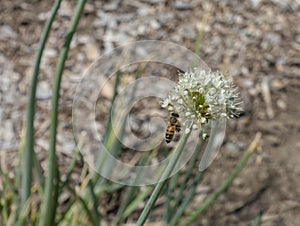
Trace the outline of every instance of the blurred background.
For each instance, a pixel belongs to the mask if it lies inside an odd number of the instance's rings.
[[[174,42],[198,53],[208,66],[215,70],[221,70],[230,74],[241,93],[243,112],[238,119],[229,121],[226,136],[222,149],[213,163],[209,168],[194,203],[196,207],[203,199],[203,194],[218,186],[234,166],[258,130],[262,133],[262,142],[259,151],[242,172],[227,192],[223,194],[201,219],[198,225],[249,225],[260,211],[264,211],[262,225],[267,226],[299,225],[300,219],[300,123],[299,119],[300,113],[300,0],[269,0],[225,1],[183,0],[179,1],[165,0],[119,0],[87,2],[77,31],[73,39],[62,82],[58,134],[58,149],[59,163],[62,168],[68,166],[76,147],[72,131],[72,106],[75,89],[87,67],[99,56],[120,45],[140,40],[158,40]],[[15,159],[23,132],[26,105],[34,58],[43,27],[54,1],[20,1],[0,0],[0,143],[1,165],[10,170],[16,163]],[[48,145],[49,115],[52,81],[59,51],[62,45],[76,1],[63,1],[54,24],[43,56],[37,92],[36,129],[36,151],[43,167]],[[108,206],[107,215],[111,213]],[[200,46],[199,52],[195,46]],[[75,174],[73,180],[78,179]]]

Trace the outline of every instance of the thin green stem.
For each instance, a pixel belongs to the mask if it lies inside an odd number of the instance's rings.
[[[137,194],[138,188],[137,186],[129,186],[125,196],[125,198],[122,202],[115,217],[114,223],[117,225],[118,225],[123,217],[123,213],[124,214],[126,209],[129,205],[129,204],[133,202],[134,200],[135,195]],[[147,153],[145,153],[142,157],[140,161],[139,160],[139,165],[144,165],[147,161]],[[137,174],[135,181],[140,181],[143,175],[143,171],[138,171]]]
[[[98,209],[98,205],[97,198],[95,194],[93,185],[91,181],[92,180],[89,180],[88,185],[88,189],[91,195],[92,199],[93,208],[91,209],[94,211],[91,211],[93,214],[95,221],[96,225],[99,226],[100,226],[100,221],[101,217],[99,212]]]
[[[153,188],[149,186],[147,187],[146,187],[144,191],[139,193],[136,197],[128,206],[122,215],[121,221],[122,220],[123,220],[136,210],[141,202],[149,195],[152,189]]]
[[[30,87],[29,100],[27,107],[26,114],[26,136],[23,166],[22,165],[23,170],[22,181],[22,188],[21,207],[25,208],[26,203],[31,193],[32,174],[33,160],[33,156],[35,155],[34,148],[34,125],[36,94],[36,89],[38,80],[39,70],[41,59],[50,30],[55,17],[60,6],[61,0],[56,0],[53,7],[49,18],[47,21],[39,43],[38,51],[35,59],[32,78]]]
[[[183,214],[188,204],[189,204],[195,193],[197,188],[197,186],[201,180],[203,173],[203,171],[198,171],[195,177],[194,178],[193,183],[191,187],[187,193],[183,198],[182,203],[181,202],[180,206],[177,206],[175,214],[173,215],[170,223],[169,224],[170,226],[177,225],[179,220]]]
[[[257,217],[255,219],[251,225],[252,226],[260,226],[261,224],[261,219],[263,214],[262,210]]]
[[[199,28],[199,29],[195,45],[195,54],[199,56],[200,54],[201,43],[204,35],[204,30],[206,23],[207,25],[208,14],[206,14],[202,19],[201,28]]]
[[[83,198],[78,194],[76,192],[73,188],[72,189],[68,183],[66,186],[66,187],[69,191],[75,198],[76,199],[74,204],[71,206],[73,207],[79,203],[76,202],[80,201],[79,202],[83,208],[82,207],[81,211],[82,209],[84,214],[85,212],[88,217],[92,226],[98,226],[99,224],[99,223],[95,217],[92,213],[88,206],[87,200]],[[85,216],[81,216],[82,218]]]
[[[62,182],[61,187],[60,185],[60,190],[59,194],[61,192],[67,183],[69,183],[70,178],[74,169],[75,168],[78,157],[84,158],[81,155],[79,148],[77,148],[74,154],[74,157],[73,157],[71,162],[67,170],[67,172],[65,176],[65,178]]]
[[[12,198],[14,198],[18,195],[17,194],[13,194],[14,188],[13,190],[13,186],[11,183],[7,173],[2,170],[1,165],[0,167],[0,173],[1,177],[0,178],[0,182],[3,186],[2,190],[0,193],[0,213],[3,214],[3,221],[6,222],[7,222],[9,217],[10,213],[9,214],[12,204],[13,206],[12,200],[13,202]],[[0,214],[0,219],[2,219],[1,216]]]
[[[207,199],[205,201],[198,209],[192,212],[189,216],[180,226],[187,226],[189,225],[199,217],[202,213],[206,211],[209,206],[213,204],[216,199],[223,193],[224,193],[231,184],[233,181],[244,167],[248,161],[250,157],[254,152],[258,145],[261,135],[262,134],[258,133],[253,141],[237,165],[233,170],[231,173],[219,188]]]
[[[107,124],[109,131],[108,129],[108,134],[105,135],[106,139],[104,145],[105,149],[108,149],[100,151],[99,161],[97,166],[98,172],[101,172],[101,175],[105,177],[99,182],[99,186],[105,184],[111,173],[112,169],[114,166],[113,159],[111,158],[107,159],[108,154],[115,156],[117,156],[121,150],[122,143],[121,143],[125,134],[125,130],[127,122],[127,117],[124,117],[123,121],[120,126],[120,129],[116,127],[117,131],[116,133],[112,128],[111,121],[111,115],[112,113],[113,101],[110,109]],[[129,103],[131,103],[133,99],[139,84],[138,80],[142,74],[144,70],[144,66],[140,67],[139,68],[136,77],[136,82],[134,85],[129,101]],[[115,85],[114,96],[115,99],[117,94],[117,89],[119,82],[120,77],[122,72],[118,71],[117,72],[117,77]],[[95,174],[93,178],[93,184],[97,182],[99,178],[99,174]],[[109,150],[111,150],[109,154],[108,151]]]
[[[118,87],[120,82],[121,72],[119,69],[116,73],[116,78],[114,86],[114,90],[110,108],[108,112],[108,115],[106,123],[106,128],[104,137],[103,141],[104,147],[108,147],[107,146],[109,139],[112,135],[112,124],[111,120],[113,108],[113,104],[117,96],[118,92]],[[107,158],[107,153],[103,149],[100,153],[100,155],[97,161],[98,161],[96,165],[99,172],[103,167],[103,165]],[[96,173],[92,179],[93,184],[97,184],[95,183],[98,182],[100,176],[99,173]]]
[[[19,226],[24,225],[25,222],[27,217],[30,215],[32,201],[32,197],[29,197],[29,198],[26,203],[24,208],[21,211],[18,217],[18,220],[12,225],[16,226]]]
[[[195,153],[194,153],[191,161],[189,162],[188,167],[184,176],[184,179],[180,186],[178,193],[176,195],[174,200],[172,212],[171,211],[170,215],[173,216],[168,219],[169,224],[167,225],[176,225],[176,224],[178,220],[181,216],[185,208],[193,196],[194,194],[195,188],[197,185],[201,180],[201,176],[197,174],[201,173],[199,171],[194,178],[192,175],[193,171],[195,168],[199,156],[201,152],[203,147],[204,141],[202,138],[201,134],[200,134]],[[186,195],[184,195],[184,192],[188,184],[191,179],[193,179],[193,183],[191,187]]]
[[[19,146],[19,150],[17,158],[17,166],[15,171],[14,184],[14,202],[14,206],[17,207],[19,206],[20,196],[19,198],[20,193],[18,189],[20,186],[21,188],[22,178],[22,164],[24,152],[25,138],[24,136],[21,136],[20,144]],[[16,222],[20,212],[21,208],[15,208],[16,213],[13,221]],[[1,173],[0,175],[2,175]],[[24,210],[24,207],[23,208]]]
[[[182,153],[184,149],[184,147],[190,134],[190,132],[188,133],[184,133],[181,137],[181,138],[177,147],[174,151],[173,155],[170,160],[170,161],[167,166],[162,175],[163,181],[160,181],[156,186],[152,194],[149,199],[149,200],[141,214],[136,224],[138,226],[143,226],[150,212],[161,192],[165,185],[167,181],[168,180],[165,179],[169,177],[171,173]],[[188,126],[189,131],[191,131],[192,124]]]
[[[201,135],[201,137],[199,137],[199,140],[197,145],[196,150],[193,156],[194,156],[188,166],[188,168],[186,172],[184,180],[180,187],[179,193],[176,195],[176,199],[174,201],[174,206],[177,207],[182,199],[183,195],[183,193],[188,183],[191,178],[194,167],[196,166],[197,160],[202,150],[202,149],[204,142]]]
[[[38,183],[39,181],[40,188],[43,188],[44,186],[44,182],[43,171],[39,161],[37,157],[37,155],[33,155],[33,162],[35,163],[33,163],[36,170],[35,170],[37,177]],[[41,191],[42,193],[44,192],[42,191]]]
[[[163,222],[167,223],[169,220],[173,211],[173,206],[174,208],[173,201],[175,199],[174,195],[176,188],[178,184],[178,181],[180,176],[179,171],[177,174],[172,177],[167,185],[166,192],[165,197],[166,195],[166,200],[164,206],[165,206],[164,209]]]
[[[101,196],[104,192],[111,193],[115,192],[123,188],[125,186],[122,184],[104,184],[106,185],[98,186],[99,185],[95,186],[94,184],[94,189],[95,197],[97,197]],[[72,218],[73,215],[74,217],[74,209],[76,204],[75,200],[71,200],[71,201],[66,210],[62,213],[60,217],[57,221],[57,225],[63,225],[65,224],[61,223],[67,219]],[[88,190],[84,190],[82,195],[80,195],[85,202],[90,202],[92,197]],[[65,186],[66,187],[69,189],[70,189],[67,182]],[[79,195],[78,193],[77,197]]]
[[[45,193],[44,198],[42,204],[41,212],[41,216],[38,226],[54,226],[54,216],[56,212],[56,207],[55,203],[57,202],[58,182],[59,179],[57,162],[56,155],[56,138],[58,118],[58,114],[59,92],[60,88],[61,80],[71,41],[74,33],[81,17],[86,0],[79,0],[76,7],[75,12],[72,18],[70,27],[69,27],[65,41],[60,53],[57,66],[55,75],[54,82],[51,110],[50,142],[48,154],[48,168],[45,189]]]

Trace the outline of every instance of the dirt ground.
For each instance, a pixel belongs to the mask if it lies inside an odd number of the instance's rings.
[[[196,225],[215,225],[219,226],[232,225],[248,225],[263,210],[262,226],[295,226],[300,225],[300,110],[299,100],[300,96],[300,2],[296,0],[270,1],[259,0],[237,1],[210,1],[192,0],[188,1],[156,0],[113,0],[111,1],[88,1],[77,32],[72,43],[62,83],[58,147],[60,154],[66,159],[61,161],[61,165],[67,165],[75,148],[71,124],[72,102],[76,86],[85,70],[98,56],[115,47],[128,42],[150,39],[170,41],[194,50],[198,34],[198,30],[204,28],[204,35],[201,41],[200,57],[212,68],[226,71],[231,75],[241,93],[244,111],[239,118],[229,122],[224,144],[216,159],[208,169],[202,185],[211,191],[219,185],[242,156],[242,152],[258,132],[262,133],[261,147],[227,192],[220,197],[209,211],[205,213]],[[1,122],[0,135],[0,151],[8,155],[17,151],[24,124],[24,118],[33,62],[44,23],[48,17],[53,1],[20,1],[0,0],[0,118]],[[52,79],[58,54],[76,1],[63,1],[49,38],[41,66],[40,80],[37,92],[36,135],[36,148],[42,161],[49,146],[47,141],[49,122],[49,115]],[[7,168],[15,163],[6,161]],[[201,198],[199,194],[199,199],[195,198],[195,206]]]

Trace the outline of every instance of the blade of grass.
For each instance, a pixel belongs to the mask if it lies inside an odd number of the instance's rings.
[[[193,186],[196,180],[198,185],[201,178],[202,177],[199,177],[197,172],[196,176],[192,176],[193,170],[196,167],[197,161],[202,150],[203,145],[205,141],[200,136],[197,144],[195,153],[193,155],[192,159],[188,165],[188,168],[185,173],[183,182],[181,182],[180,187],[178,192],[175,196],[174,203],[172,210],[170,214],[171,218],[169,218],[167,222],[171,222],[170,221],[174,223],[177,220],[173,219],[179,217],[176,215],[180,215],[182,207],[183,206],[188,205],[185,203],[189,202],[190,198],[189,200],[190,193],[193,194],[190,190],[187,195],[183,195],[183,193],[187,186],[189,181],[193,178]],[[189,190],[193,189],[193,187]]]
[[[43,190],[45,181],[44,180],[43,171],[39,161],[37,157],[37,155],[33,155],[33,162],[38,182],[40,186],[38,186],[42,189],[39,189],[39,193],[42,194],[43,194]]]
[[[11,211],[9,218],[7,222],[7,225],[13,225],[15,221],[16,222],[18,221],[18,217],[22,214],[20,214],[21,208],[19,208],[20,194],[18,188],[21,187],[22,171],[22,166],[25,144],[25,138],[23,130],[22,133],[20,141],[18,154],[17,159],[17,163],[15,171],[14,183],[11,186],[10,192],[11,191],[13,191],[12,196],[13,194],[13,203],[11,207]],[[43,179],[42,170],[39,162],[37,162],[37,157],[35,154],[32,156],[34,161],[34,165],[37,175],[39,184],[38,189],[40,195],[42,196],[43,194]]]
[[[22,164],[24,152],[25,146],[25,133],[26,132],[22,131],[21,136],[19,147],[19,151],[18,152],[16,170],[15,168],[14,186],[16,188],[20,188],[21,187],[22,173]],[[20,192],[17,190],[19,189],[15,189],[14,202],[15,207],[20,207],[19,206],[19,201]],[[19,214],[19,211],[21,211],[16,208],[16,213],[17,211],[16,218]],[[17,221],[17,219],[13,219],[16,221]]]
[[[202,19],[201,23],[201,27],[199,28],[197,37],[195,45],[195,54],[199,56],[200,54],[201,43],[204,35],[205,25],[207,24],[207,20],[208,20],[209,15],[207,12],[207,15],[206,13]]]
[[[120,184],[107,184],[107,185],[99,187],[95,187],[95,192],[96,196],[100,196],[101,194],[105,192],[110,193],[116,192],[117,191],[123,188],[126,185]]]
[[[145,190],[137,195],[136,199],[131,202],[126,209],[123,214],[121,220],[123,220],[128,217],[131,213],[135,211],[142,201],[143,200],[149,195],[152,190],[152,188],[151,186],[147,186]]]
[[[36,93],[36,89],[38,80],[39,70],[41,59],[50,30],[55,17],[60,6],[61,0],[56,0],[51,11],[49,19],[47,21],[39,43],[38,50],[35,60],[34,65],[32,78],[30,88],[29,99],[26,112],[26,139],[25,143],[24,158],[23,156],[24,161],[22,165],[23,170],[22,179],[22,186],[21,207],[25,209],[25,205],[30,195],[31,191],[32,176],[33,156],[35,155],[34,148],[34,123],[35,111]]]
[[[122,199],[122,203],[117,212],[116,217],[114,221],[114,225],[119,225],[119,224],[123,218],[124,220],[123,214],[125,213],[125,209],[127,208],[129,204],[133,202],[134,198],[134,196],[136,193],[138,189],[138,187],[134,186],[130,186],[132,187],[129,187],[125,195],[125,197],[123,201]]]
[[[175,181],[172,179],[179,176],[179,173],[175,173],[177,174],[173,176],[170,182],[166,186],[166,192],[165,197],[166,195],[166,200],[164,204],[163,222],[166,224],[169,220],[171,215],[172,209],[171,202],[172,202],[174,198],[173,194],[174,192],[174,188],[172,188],[173,181]]]
[[[131,201],[126,208],[122,214],[121,219],[118,221],[120,222],[125,219],[136,210],[137,210],[140,204],[150,193],[153,189],[152,190],[152,186],[147,186],[144,190],[137,194],[137,195],[134,200]],[[149,161],[153,158],[149,157],[151,158],[147,158],[147,163],[145,164],[150,164],[150,162]],[[158,175],[161,175],[161,173],[158,169]],[[147,152],[146,151],[145,156],[147,156]],[[137,181],[139,181],[139,178],[137,178]],[[156,155],[155,153],[154,151],[154,155]],[[152,154],[149,156],[153,156]],[[156,179],[156,176],[155,177]]]
[[[110,129],[112,125],[109,125],[110,130],[107,141],[104,145],[107,150],[111,150],[111,155],[116,156],[118,155],[121,150],[122,142],[122,140],[125,134],[125,132],[127,121],[127,116],[122,122],[121,127],[117,132],[118,135],[116,135],[114,129]],[[113,164],[114,159],[110,158],[105,162],[104,160],[108,159],[107,158],[108,153],[104,149],[102,157],[105,158],[101,161],[101,165],[100,165],[96,168],[100,171],[102,171],[102,175],[105,175],[105,178],[102,178],[100,185],[104,184],[107,180],[114,165]],[[141,76],[144,70],[145,66],[146,65],[142,65],[138,70],[135,80],[136,80],[129,100],[129,104],[134,98],[134,96],[138,87],[138,80]],[[99,174],[95,173],[95,178],[99,178]],[[110,119],[109,124],[111,124],[111,120]],[[95,181],[95,179],[92,180]]]
[[[194,170],[197,163],[198,158],[202,150],[203,145],[205,140],[202,139],[202,135],[201,137],[200,135],[198,143],[196,147],[196,150],[192,158],[190,163],[188,165],[188,169],[187,169],[184,177],[184,181],[181,183],[178,194],[176,194],[174,202],[175,211],[177,211],[178,208],[177,208],[180,203],[181,202],[183,197],[183,193],[186,188],[189,181],[192,177],[193,168]],[[173,216],[173,213],[172,214]]]
[[[1,219],[5,222],[7,222],[10,214],[11,204],[11,200],[13,197],[14,196],[12,192],[13,190],[13,186],[9,180],[9,177],[7,173],[2,170],[2,167],[0,167],[0,172],[1,178],[0,176],[1,181],[0,181],[3,187],[3,188],[0,194],[1,194],[0,204],[1,214],[3,215],[3,219]]]
[[[119,208],[115,218],[114,222],[116,225],[120,223],[121,219],[124,219],[123,215],[125,211],[125,210],[128,206],[128,205],[134,201],[134,196],[136,193],[138,189],[138,187],[136,186],[130,186],[127,191],[125,195],[125,199],[123,200],[121,205]],[[146,163],[148,155],[148,153],[146,153],[142,156],[142,158],[139,162],[141,163],[138,165],[143,165]],[[143,175],[143,171],[139,171],[136,177],[135,181],[139,181],[142,177]]]
[[[179,143],[177,147],[174,151],[172,155],[171,159],[164,171],[161,178],[165,179],[156,185],[154,190],[151,195],[150,198],[141,214],[136,224],[138,226],[143,226],[150,212],[161,192],[167,181],[165,178],[169,177],[171,173],[182,153],[184,149],[184,147],[190,134],[192,124],[187,127],[188,132],[190,133],[183,133],[183,134],[180,139]]]
[[[172,216],[171,222],[167,225],[171,226],[175,226],[178,225],[178,222],[181,217],[183,214],[188,204],[189,204],[195,193],[198,185],[201,180],[203,173],[203,171],[198,171],[196,175],[193,180],[193,183],[191,187],[187,193],[183,198],[182,202],[179,207],[177,205],[176,208],[176,212]]]
[[[68,183],[66,186],[71,193],[75,198],[77,202],[74,204],[76,205],[78,201],[81,205],[83,207],[79,209],[84,211],[84,212],[88,217],[92,226],[98,226],[99,224],[99,223],[95,217],[92,213],[93,211],[90,210],[88,206],[87,201],[78,194],[76,192],[73,188],[72,189]],[[81,215],[80,218],[82,219],[84,216]],[[68,226],[71,224],[66,224]],[[64,226],[64,223],[62,223],[63,224]]]
[[[50,141],[48,155],[48,168],[45,187],[45,193],[42,204],[41,211],[41,216],[38,226],[54,226],[54,216],[56,212],[56,204],[57,200],[53,199],[57,197],[56,193],[58,192],[58,169],[56,155],[56,137],[57,133],[58,113],[59,93],[61,80],[71,41],[76,29],[83,11],[86,0],[79,0],[76,7],[75,12],[72,18],[70,27],[68,29],[64,44],[60,52],[55,75],[54,81],[52,101],[51,108],[51,116],[50,137]]]
[[[117,191],[124,187],[124,185],[122,184],[103,184],[105,185],[93,187],[95,188],[94,189],[95,197],[99,197],[102,194],[106,192],[108,193],[112,193]],[[74,214],[74,208],[76,204],[75,201],[77,200],[71,200],[70,204],[68,206],[64,212],[61,215],[57,221],[57,225],[59,225],[61,224],[69,226],[71,224],[60,223],[63,222],[68,221]],[[84,201],[85,199],[85,202],[90,201],[91,197],[91,195],[86,189],[81,196]],[[68,185],[68,183],[66,183],[65,187],[69,186]]]
[[[71,162],[67,170],[67,172],[65,178],[62,182],[61,186],[60,187],[60,192],[58,193],[61,193],[66,184],[69,182],[71,176],[76,165],[77,159],[80,155],[81,159],[83,157],[81,156],[79,148],[76,148],[74,155],[74,157],[73,157]]]
[[[189,216],[180,226],[187,226],[189,225],[199,217],[202,213],[206,211],[209,206],[214,203],[214,202],[221,194],[225,192],[239,173],[244,167],[248,161],[249,159],[256,149],[259,143],[261,137],[261,133],[257,133],[254,139],[248,148],[245,153],[231,173],[219,188],[208,198],[205,201],[198,209],[192,212]]]
[[[152,186],[147,186],[144,190],[144,191],[139,193],[136,197],[128,206],[124,212],[122,216],[121,220],[123,220],[125,219],[137,209],[140,204],[150,193],[153,189],[152,190]],[[161,175],[161,173],[158,169],[158,175]]]
[[[174,195],[177,185],[178,187],[178,182],[180,175],[180,173],[178,172],[170,179],[168,185],[167,183],[166,194],[166,201],[164,205],[165,206],[164,209],[163,221],[166,223],[168,222],[172,215],[174,205],[174,199],[176,198],[175,193]]]
[[[251,225],[252,226],[260,226],[261,224],[261,219],[263,214],[262,210],[257,217],[255,219]]]
[[[184,181],[181,185],[178,195],[176,195],[177,198],[174,205],[176,208],[172,215],[173,216],[171,220],[170,225],[177,225],[180,218],[184,212],[185,209],[194,195],[196,190],[197,186],[201,180],[203,174],[201,173],[204,171],[198,171],[195,176],[192,176],[193,170],[196,165],[204,144],[206,140],[202,139],[202,134],[199,134],[199,139],[194,156],[189,164],[189,167],[185,175]],[[184,190],[185,190],[190,179],[193,179],[191,188],[188,191],[186,195],[183,195]],[[210,127],[209,126],[205,129],[204,133],[207,133],[207,131]],[[217,130],[218,128],[219,127],[215,127],[212,129]],[[210,133],[215,133],[215,130]]]
[[[83,208],[83,209],[89,218],[90,220],[90,224],[91,222],[92,226],[96,226],[99,225],[99,221],[98,223],[94,217],[93,218],[92,211],[89,210],[88,205],[87,205],[85,200],[81,197],[78,197],[78,201],[79,200],[81,205]],[[81,219],[81,216],[80,217]]]
[[[111,135],[112,131],[111,119],[113,107],[113,104],[116,98],[118,93],[117,90],[118,87],[120,82],[121,71],[119,69],[116,73],[116,78],[114,86],[113,96],[111,101],[111,105],[109,110],[105,128],[106,128],[104,136],[103,141],[104,146],[106,146]],[[98,159],[97,165],[97,169],[102,169],[102,168],[107,156],[104,155],[107,153],[103,152],[100,152],[100,155]],[[99,177],[100,177],[98,173],[97,172],[92,180],[94,184],[98,181]]]
[[[14,226],[16,221],[17,215],[16,217],[17,212],[16,207],[14,204],[11,208],[11,212],[9,217],[5,225],[5,223],[1,224],[3,225],[10,226]]]
[[[96,226],[100,226],[100,221],[101,217],[99,211],[98,212],[98,207],[97,198],[94,192],[94,188],[92,183],[90,179],[88,182],[88,188],[92,198],[92,202],[93,206],[91,207],[93,207],[91,212],[92,212],[94,217],[93,217],[95,220]]]
[[[33,203],[32,197],[31,195],[27,201],[25,205],[25,206],[26,207],[21,210],[19,218],[17,222],[14,222],[14,226],[17,226],[24,225],[25,221],[26,223],[26,217],[27,219],[29,215],[30,217],[31,205],[32,201]]]
[[[71,188],[70,184],[66,182],[65,188],[74,196],[71,200],[71,202],[68,206],[67,210],[59,216],[59,218],[56,223],[56,225],[67,225],[65,226],[74,225],[81,225],[79,221],[80,220],[84,219],[85,215],[84,216],[85,210],[86,209],[81,209],[89,206],[87,205],[88,201],[89,200],[82,198],[82,193],[80,193],[84,190],[87,192],[85,189],[87,186],[91,176],[89,174],[88,176],[84,178],[79,178],[82,182],[80,186],[80,187]],[[87,215],[91,222],[94,222],[93,217],[93,216],[90,211]],[[80,204],[80,203],[81,198],[85,203],[82,205],[77,205]],[[80,219],[78,219],[79,212],[83,214],[80,215]]]

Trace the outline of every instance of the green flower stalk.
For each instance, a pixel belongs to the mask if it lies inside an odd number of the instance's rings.
[[[178,113],[182,122],[185,126],[185,130],[179,141],[179,143],[174,150],[171,160],[163,173],[163,179],[165,175],[169,176],[185,148],[186,143],[193,128],[199,129],[202,134],[203,140],[199,139],[201,144],[198,148],[202,148],[203,141],[207,135],[205,134],[206,128],[202,128],[203,124],[207,124],[211,120],[215,120],[233,117],[238,109],[238,104],[236,101],[238,98],[238,93],[236,88],[232,84],[231,80],[226,79],[224,75],[220,72],[213,72],[210,70],[203,70],[195,69],[192,71],[184,73],[179,73],[179,81],[169,93],[168,97],[161,101],[161,106],[169,110],[172,117],[173,113]],[[138,220],[136,225],[143,226],[147,218],[157,199],[166,183],[166,180],[161,180],[156,186]],[[178,214],[183,214],[182,209]],[[192,197],[193,191],[192,189],[190,194]],[[211,199],[210,205],[215,199]],[[225,190],[222,190],[218,193],[222,193]],[[201,174],[197,174],[200,179]],[[199,179],[194,182],[197,184]],[[176,224],[175,220],[172,225]],[[194,220],[194,216],[190,219]]]
[[[170,111],[174,111],[178,113],[183,121],[183,124],[188,121],[192,122],[195,128],[200,128],[202,131],[202,125],[207,123],[211,119],[230,118],[236,115],[239,103],[237,101],[239,96],[237,90],[234,86],[231,79],[227,79],[222,72],[218,71],[214,72],[210,70],[195,69],[184,73],[179,73],[179,80],[176,86],[170,92],[168,97],[162,100],[161,107],[166,108]]]

